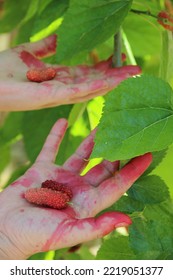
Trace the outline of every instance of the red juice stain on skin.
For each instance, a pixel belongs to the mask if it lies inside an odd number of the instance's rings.
[[[31,180],[24,178],[22,179],[21,179],[12,183],[11,182],[11,186],[15,187],[15,186],[19,187],[17,186],[21,185],[25,187],[29,187],[32,183]]]
[[[26,51],[22,51],[20,54],[20,57],[25,64],[29,67],[34,67],[38,68],[40,67],[44,67],[44,63],[36,58],[30,53]]]
[[[27,71],[26,75],[28,80],[32,81],[33,82],[38,82],[38,83],[46,81],[51,80],[56,76],[56,70],[54,68],[50,67],[46,68],[45,67],[41,69],[31,69]]]
[[[42,206],[44,206],[56,209],[63,209],[67,207],[68,205],[67,203],[71,200],[72,196],[72,192],[70,188],[52,180],[45,180],[47,181],[43,182],[41,188],[32,188],[27,190],[24,195],[26,200],[31,203]]]
[[[56,49],[56,40],[57,36],[55,34],[51,36],[50,36],[43,41],[46,43],[46,46],[42,46],[44,47],[40,49],[36,51],[35,50],[35,55],[40,58],[44,57],[49,56],[55,53]]]
[[[25,199],[25,193],[21,193],[20,196],[22,199]]]

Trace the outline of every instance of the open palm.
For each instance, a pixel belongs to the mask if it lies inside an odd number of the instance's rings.
[[[134,159],[119,171],[119,162],[112,162],[104,161],[91,169],[83,176],[79,175],[86,165],[94,144],[93,140],[94,131],[87,137],[72,156],[65,162],[63,166],[56,166],[54,162],[58,149],[67,127],[67,120],[61,119],[56,122],[46,140],[42,150],[31,168],[21,177],[0,193],[0,232],[1,236],[0,243],[0,259],[25,259],[37,252],[53,250],[60,248],[72,246],[94,239],[99,238],[107,234],[117,227],[122,226],[128,226],[131,222],[130,218],[124,214],[117,212],[107,212],[96,218],[95,217],[100,211],[110,206],[122,196],[133,183],[145,170],[149,165],[151,161],[151,154],[149,153]],[[28,188],[39,188],[42,182],[48,179],[57,181],[70,187],[73,193],[73,198],[67,208],[60,210],[37,206],[26,201],[24,194]]]
[[[100,62],[94,66],[88,66],[82,65],[70,67],[59,65],[52,65],[44,63],[39,59],[53,54],[56,52],[56,36],[53,35],[35,43],[27,43],[5,51],[0,53],[0,111],[12,111],[31,110],[57,106],[65,104],[72,104],[89,100],[97,96],[105,94],[116,86],[123,80],[131,76],[139,74],[141,71],[138,66],[125,66],[118,68],[111,68],[111,60],[109,60]],[[27,70],[35,68],[43,69],[50,66],[56,70],[56,77],[52,80],[39,83],[29,81],[26,77]]]

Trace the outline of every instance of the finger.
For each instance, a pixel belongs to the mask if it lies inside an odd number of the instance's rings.
[[[125,65],[127,66],[123,66],[118,68],[111,68],[107,69],[106,74],[112,76],[119,76],[119,77],[124,74],[128,74],[130,76],[138,75],[141,74],[141,68],[139,66],[133,65]]]
[[[109,87],[109,85],[107,81],[102,79],[95,79],[93,80],[89,80],[82,83],[77,83],[73,85],[66,85],[66,87],[63,87],[62,90],[64,89],[64,95],[66,95],[69,100],[70,97],[70,99],[78,97],[83,97],[89,94],[96,94],[102,90],[108,91]]]
[[[51,81],[47,81],[40,84],[36,88],[35,83],[30,94],[30,100],[32,94],[35,101],[35,107],[36,105],[36,101],[40,103],[37,106],[37,108],[53,107],[59,104],[72,104],[82,102],[84,102],[100,95],[104,95],[111,90],[116,86],[123,80],[127,78],[134,73],[132,70],[131,74],[125,72],[120,75],[105,74],[103,79],[92,80],[87,82],[71,85],[64,85],[55,79]],[[27,110],[31,106],[30,102],[27,103]],[[26,99],[24,97],[25,105],[26,108]],[[33,107],[33,101],[32,104]]]
[[[111,68],[112,60],[112,56],[107,60],[105,60],[101,61],[96,64],[92,66],[88,67],[89,66],[85,64],[83,65],[78,65],[77,67],[73,67],[71,68],[73,73],[74,76],[75,74],[75,77],[78,77],[82,79],[81,75],[87,76],[87,75],[91,74],[95,74],[95,72],[102,72],[102,73],[106,71],[107,69]]]
[[[65,247],[70,247],[82,243],[92,240],[100,238],[106,235],[118,227],[127,226],[131,225],[131,219],[126,215],[122,213],[116,212],[103,213],[104,214],[97,218],[90,218],[75,220],[77,219],[67,221],[63,224],[57,228],[57,230],[53,234],[54,239],[50,238],[50,242],[48,241],[46,245],[48,246],[44,246],[44,250],[52,250]]]
[[[113,176],[116,171],[118,170],[119,166],[119,161],[111,162],[104,160],[103,162],[97,165],[90,170],[83,176],[86,182],[93,186],[97,186],[104,180],[108,179],[108,178]]]
[[[36,162],[42,161],[49,162],[54,162],[60,145],[66,130],[68,124],[66,119],[59,119],[54,125],[51,130],[45,142],[41,151],[36,160]]]
[[[118,77],[105,77],[104,80],[106,84],[107,82],[107,86],[100,88],[99,88],[95,91],[82,92],[79,94],[75,94],[71,95],[70,99],[70,103],[75,104],[73,103],[85,102],[94,98],[98,96],[101,96],[106,94],[110,91],[112,90],[119,84],[124,80],[130,77],[129,73],[125,73]]]
[[[94,68],[101,71],[104,71],[109,68],[113,68],[112,65],[112,56],[110,56],[107,60],[101,61],[94,65]],[[126,60],[126,56],[123,52],[122,57],[122,61],[125,61]]]
[[[68,170],[74,173],[81,173],[81,172],[88,163],[88,160],[93,148],[94,144],[94,143],[93,139],[95,134],[95,130],[90,133],[90,134],[82,143],[72,156],[64,163],[63,167]]]
[[[141,73],[141,69],[139,67],[135,66],[131,66],[127,67],[123,67],[118,72],[117,69],[112,69],[110,70],[105,74],[103,79],[99,79],[88,81],[80,84],[75,84],[75,87],[69,86],[71,85],[66,86],[64,94],[69,99],[74,103],[77,102],[83,102],[97,96],[106,94],[107,93],[111,90],[113,89],[124,80],[132,76],[137,75]]]
[[[121,67],[121,70],[120,68],[118,72],[117,69],[113,70],[111,69],[107,71],[105,75],[106,75],[106,80],[109,86],[109,90],[111,90],[113,89],[124,80],[130,77],[141,74],[141,69],[137,66],[123,66],[125,67]]]
[[[147,154],[137,157],[133,159],[119,171],[115,174],[115,176],[107,180],[100,184],[97,194],[98,196],[98,204],[97,213],[106,208],[109,207],[119,199],[132,185],[142,174],[148,167],[152,161],[152,157],[151,153],[147,153]]]
[[[57,37],[56,35],[52,35],[50,36],[45,38],[39,41],[32,43],[26,43],[20,46],[19,48],[19,50],[21,46],[22,48],[22,49],[33,54],[38,58],[41,58],[49,56],[55,53],[56,51],[56,41]]]
[[[54,80],[44,82],[39,86],[41,90],[45,93],[44,97],[42,93],[43,98],[46,98],[47,104],[54,106],[58,103],[59,104],[71,104],[75,102],[73,101],[81,102],[82,98],[91,94],[91,95],[95,96],[99,95],[100,91],[104,91],[104,93],[108,92],[109,89],[107,81],[103,79],[97,80],[99,79],[76,84],[67,84],[65,85],[58,81],[58,80],[54,79]],[[38,96],[38,91],[37,94]]]
[[[129,66],[127,67],[123,66],[119,70],[115,69],[110,70],[100,78],[95,79],[86,81],[81,83],[72,84],[67,84],[65,85],[59,82],[56,78],[52,81],[47,82],[41,84],[44,88],[49,90],[47,98],[50,98],[47,101],[50,107],[54,106],[58,103],[66,104],[70,104],[87,101],[88,100],[100,95],[104,95],[105,94],[119,84],[120,82],[129,77],[140,73],[141,71],[138,66]],[[58,80],[58,75],[57,78]]]

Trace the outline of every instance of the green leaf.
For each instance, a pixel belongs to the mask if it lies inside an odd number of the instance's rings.
[[[78,253],[80,257],[84,260],[94,260],[95,258],[92,254],[89,249],[90,249],[88,245],[87,247],[87,243],[86,245],[84,244],[83,243],[78,252]],[[93,245],[95,245],[94,242],[96,241],[93,241]],[[92,242],[91,245],[92,247]]]
[[[8,114],[7,118],[6,118],[3,126],[0,130],[0,134],[1,140],[5,141],[3,142],[8,142],[12,140],[20,134],[21,134],[21,128],[23,117],[23,112],[11,112],[13,113]]]
[[[43,0],[45,1],[40,1],[39,6],[39,13],[42,13],[46,7],[47,10],[49,4],[51,4],[49,3],[55,1],[53,0]]]
[[[0,140],[0,152],[1,157],[0,164],[0,172],[3,171],[3,170],[7,165],[9,163],[10,157],[10,150],[9,145],[4,145],[4,144],[3,142],[2,144]],[[1,174],[0,176],[1,178]]]
[[[53,260],[54,258],[55,253],[54,251],[50,251],[48,252],[43,252],[37,253],[28,258],[28,260]]]
[[[87,110],[88,112],[91,128],[94,129],[98,124],[102,114],[102,111],[104,102],[104,98],[102,96],[98,96],[100,97],[95,98],[88,102]]]
[[[171,144],[167,150],[167,152],[166,156],[161,164],[157,166],[155,170],[152,173],[160,176],[165,182],[169,188],[169,191],[172,198],[173,198],[173,182],[172,169],[171,171],[173,164],[173,144]]]
[[[160,254],[157,258],[157,260],[173,260],[173,249],[172,252],[167,251],[169,252],[164,252]]]
[[[25,23],[29,20],[36,14],[39,7],[39,4],[40,0],[30,0],[30,4],[27,10],[27,12],[24,18],[23,19],[21,24]]]
[[[56,108],[47,109],[35,111],[25,112],[24,114],[22,132],[23,130],[24,142],[26,151],[28,156],[32,163],[33,162],[34,162],[41,149],[48,134],[54,123],[61,117],[68,118],[68,116],[72,107],[71,105],[66,105],[68,106],[60,106]]]
[[[6,0],[5,2],[4,0],[3,11],[3,17],[1,18],[0,29],[0,33],[3,33],[8,32],[14,29],[20,22],[25,16],[26,13],[30,3],[30,0],[24,0],[26,1],[20,0],[17,1],[17,2],[13,0]]]
[[[61,259],[64,260],[93,260],[94,258],[94,257],[89,250],[89,246],[84,244],[80,244],[69,248],[63,249],[62,249],[55,251],[55,255],[54,259],[57,260]]]
[[[110,207],[101,212],[103,213],[104,212],[111,211],[115,211],[122,212],[126,214],[132,214],[134,212],[140,212],[144,210],[145,204],[142,203],[142,202],[131,197],[126,195],[124,195],[115,203]]]
[[[145,176],[146,175],[152,172],[155,168],[159,166],[159,165],[166,156],[167,152],[167,149],[164,150],[156,152],[153,152],[152,155],[152,162],[143,175]]]
[[[129,234],[130,245],[133,250],[137,256],[138,259],[160,259],[161,257],[165,258],[165,255],[168,256],[172,254],[173,242],[173,225],[172,223],[173,213],[167,209],[170,209],[170,205],[167,203],[162,204],[152,205],[146,206],[145,210],[143,213],[142,218],[137,218],[133,219],[133,223],[129,228]]]
[[[126,35],[132,49],[134,55],[139,57],[147,55],[158,55],[160,54],[161,46],[161,33],[159,29],[157,26],[158,24],[156,18],[153,18],[148,16],[133,14],[135,13],[130,12],[123,23],[123,29]],[[145,11],[148,10],[148,5],[146,5],[146,9],[144,8]],[[140,11],[141,9],[141,5],[139,9]],[[152,42],[152,44],[150,43],[148,42]]]
[[[19,45],[23,43],[28,42],[30,41],[31,33],[32,35],[32,30],[34,25],[35,17],[32,18],[26,22],[21,25],[19,30],[15,39],[14,46]]]
[[[34,22],[34,26],[32,31],[32,35],[33,35],[38,32],[45,28],[46,28],[56,20],[63,15],[66,10],[67,9],[69,4],[69,0],[62,0],[56,1],[58,0],[54,0],[50,2],[42,12],[38,11],[37,17],[36,18]]]
[[[158,234],[155,229],[155,223],[150,221],[146,222],[140,218],[136,218],[133,222],[131,226],[129,228],[129,238],[131,247],[136,255],[138,259],[156,259],[162,250],[162,247],[160,241],[158,237]]]
[[[172,101],[173,93],[171,87],[165,82],[160,79],[151,76],[143,75],[142,77],[130,78],[124,81],[113,91],[107,96],[103,114],[96,134],[94,150],[91,157],[102,157],[112,161],[117,160],[122,160],[134,157],[150,151],[154,151],[163,150],[173,142],[173,116]]]
[[[123,212],[127,214],[130,214],[134,212],[139,212],[143,210],[145,206],[142,202],[128,196],[123,196],[112,206],[112,210],[117,211]]]
[[[71,111],[69,116],[68,123],[69,127],[71,126],[81,117],[85,110],[87,105],[87,102],[83,102],[85,103],[78,103],[74,105],[73,106],[73,107]]]
[[[118,237],[113,237],[106,240],[103,243],[97,254],[96,259],[99,260],[132,260],[136,259],[136,258],[132,250],[130,249],[128,237],[122,236]]]
[[[72,155],[81,143],[84,138],[85,137],[89,135],[90,130],[88,122],[88,116],[86,110],[83,115],[77,120],[74,123],[71,127],[69,127],[61,144],[56,161],[57,164],[62,165],[68,157]],[[73,109],[72,109],[69,115],[69,120],[72,110],[74,113]],[[73,106],[73,107],[75,111],[75,106]]]
[[[3,125],[0,129],[0,153],[1,157],[0,164],[0,172],[8,165],[11,158],[11,153],[10,155],[11,150],[11,146],[10,144],[17,141],[18,139],[22,137],[21,132],[21,126],[23,114],[22,112],[11,112],[13,113],[9,113],[5,120]]]
[[[162,32],[162,43],[163,41],[162,48],[161,57],[160,62],[161,60],[160,70],[160,74],[161,78],[165,79],[168,82],[173,86],[173,58],[172,60],[173,46],[172,33],[165,30],[166,31]]]
[[[69,157],[74,153],[76,149],[82,141],[84,137],[76,136],[71,135],[71,131],[68,129],[64,137],[59,150],[57,160],[56,158],[56,162],[58,165],[62,165],[65,161]]]
[[[136,181],[133,185],[128,191],[128,195],[132,198],[137,200],[145,204],[153,204],[162,202],[170,198],[169,196],[169,192],[167,187],[163,180],[159,177],[155,175],[152,175],[148,176],[143,176]]]
[[[166,224],[171,225],[170,228],[169,227],[167,228],[172,230],[173,230],[173,222],[172,224],[173,216],[173,206],[172,201],[168,200],[161,203],[152,205],[147,205],[143,213],[144,216],[147,220],[158,221],[163,223],[163,227],[164,225],[166,228]]]
[[[118,31],[118,30],[129,10],[132,2],[131,0],[95,0],[91,1],[85,0],[81,1],[75,0],[70,0],[70,6],[64,17],[64,19],[60,27],[57,31],[58,36],[59,40],[57,58],[57,62],[70,58],[80,52],[86,50],[91,50],[97,45],[103,42]]]

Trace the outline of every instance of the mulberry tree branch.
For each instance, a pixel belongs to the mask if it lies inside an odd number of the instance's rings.
[[[121,42],[121,32],[119,29],[118,34],[117,32],[114,36],[114,52],[112,60],[112,66],[113,68],[117,67],[121,67],[122,65],[121,50],[122,45]]]

